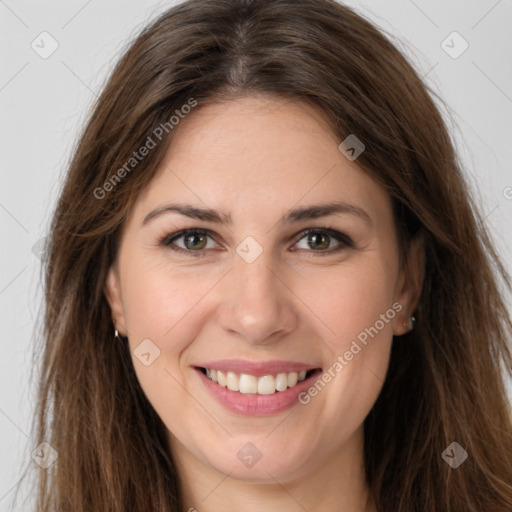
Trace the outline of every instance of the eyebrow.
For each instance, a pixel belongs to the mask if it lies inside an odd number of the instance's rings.
[[[369,214],[362,208],[353,204],[342,202],[332,202],[328,203],[318,204],[300,207],[290,210],[281,218],[280,223],[287,224],[297,223],[304,220],[310,220],[331,215],[340,214],[349,214],[359,217],[371,226],[373,223]],[[174,203],[164,205],[156,208],[148,213],[144,218],[142,224],[143,226],[153,219],[163,214],[170,212],[175,212],[190,218],[231,226],[232,224],[232,218],[230,214],[207,208],[202,208],[186,204],[180,204]]]

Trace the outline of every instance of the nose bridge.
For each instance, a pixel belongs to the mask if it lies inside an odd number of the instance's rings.
[[[291,331],[295,326],[296,322],[295,311],[293,305],[293,295],[276,275],[270,251],[262,251],[254,260],[244,259],[243,255],[235,258],[235,262],[229,280],[230,293],[226,294],[230,297],[222,305],[221,324],[224,329],[237,333],[248,341],[255,343],[269,343],[279,335]]]

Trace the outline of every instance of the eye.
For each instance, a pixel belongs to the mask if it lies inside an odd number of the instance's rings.
[[[355,246],[349,236],[329,228],[310,228],[302,233],[300,238],[297,243],[305,239],[306,239],[306,250],[311,249],[319,255],[326,255],[341,251],[343,248]],[[333,239],[338,241],[338,243],[333,249],[331,243]]]
[[[311,228],[300,233],[300,237],[296,244],[305,239],[307,246],[305,250],[310,252],[314,252],[321,256],[338,252],[347,247],[354,247],[354,243],[347,235],[329,228]],[[160,244],[177,252],[196,257],[205,255],[204,251],[207,249],[213,249],[217,246],[214,241],[212,246],[208,247],[208,238],[212,238],[210,230],[196,229],[193,228],[180,231],[166,236],[161,240]],[[334,239],[339,243],[333,247],[331,243]],[[182,241],[182,246],[178,245],[175,241]]]
[[[211,233],[207,230],[195,229],[188,229],[166,236],[161,242],[162,245],[170,247],[172,250],[194,256],[202,256],[201,250],[202,251],[208,248],[210,249],[216,247],[207,247],[207,240]],[[176,245],[175,241],[182,239],[183,241],[183,246]]]

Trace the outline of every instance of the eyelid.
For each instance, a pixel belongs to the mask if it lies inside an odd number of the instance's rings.
[[[172,242],[190,234],[200,234],[208,236],[213,240],[214,240],[213,232],[211,230],[202,228],[189,228],[181,230],[175,232],[164,236],[160,241],[160,245],[170,249],[176,252],[181,253],[195,257],[201,256],[205,255],[206,250],[204,249],[197,251],[188,250],[174,245]]]
[[[308,228],[299,232],[290,239],[294,240],[294,245],[310,234],[317,233],[325,233],[339,242],[336,248],[320,251],[301,249],[299,250],[320,255],[327,255],[339,252],[344,248],[352,248],[356,246],[350,237],[344,233],[327,226]],[[160,245],[169,248],[174,251],[195,257],[205,256],[207,249],[203,249],[196,251],[184,249],[171,243],[189,234],[200,234],[208,236],[215,241],[214,232],[208,229],[200,228],[187,228],[164,236],[160,241]]]
[[[301,249],[307,252],[322,256],[337,253],[345,248],[354,248],[355,244],[349,236],[344,233],[329,227],[315,227],[313,228],[309,228],[300,232],[295,239],[294,245],[296,244],[310,234],[321,233],[326,233],[330,237],[338,241],[338,245],[333,248],[319,251],[305,249]]]

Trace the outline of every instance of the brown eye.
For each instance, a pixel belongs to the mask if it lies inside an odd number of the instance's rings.
[[[297,243],[306,240],[306,247],[298,247],[310,252],[315,252],[319,255],[325,255],[337,252],[349,247],[354,247],[354,244],[350,238],[346,235],[337,231],[327,228],[312,228],[305,231],[301,234],[301,237]],[[333,241],[338,243],[333,243]]]
[[[309,246],[313,249],[325,249],[329,248],[330,242],[330,238],[328,234],[322,233],[314,233],[307,236],[307,242]]]
[[[212,237],[209,232],[205,230],[193,229],[188,229],[167,236],[161,241],[161,245],[168,247],[175,251],[195,256],[203,255],[206,249],[211,249],[216,247],[215,242],[208,248],[208,239]],[[177,241],[180,242],[178,245]]]
[[[185,248],[193,250],[194,249],[202,250],[206,247],[207,235],[201,234],[190,234],[183,237]]]
[[[301,237],[296,244],[306,239],[306,247],[299,248],[308,252],[314,252],[318,255],[326,255],[335,253],[347,248],[354,247],[354,244],[350,238],[344,234],[329,228],[312,228],[301,233]],[[207,249],[215,249],[216,245],[209,231],[198,229],[187,229],[164,237],[160,242],[163,246],[168,247],[174,251],[193,256],[204,256]],[[213,245],[208,248],[208,238],[212,239]],[[182,240],[181,244],[176,243]]]

